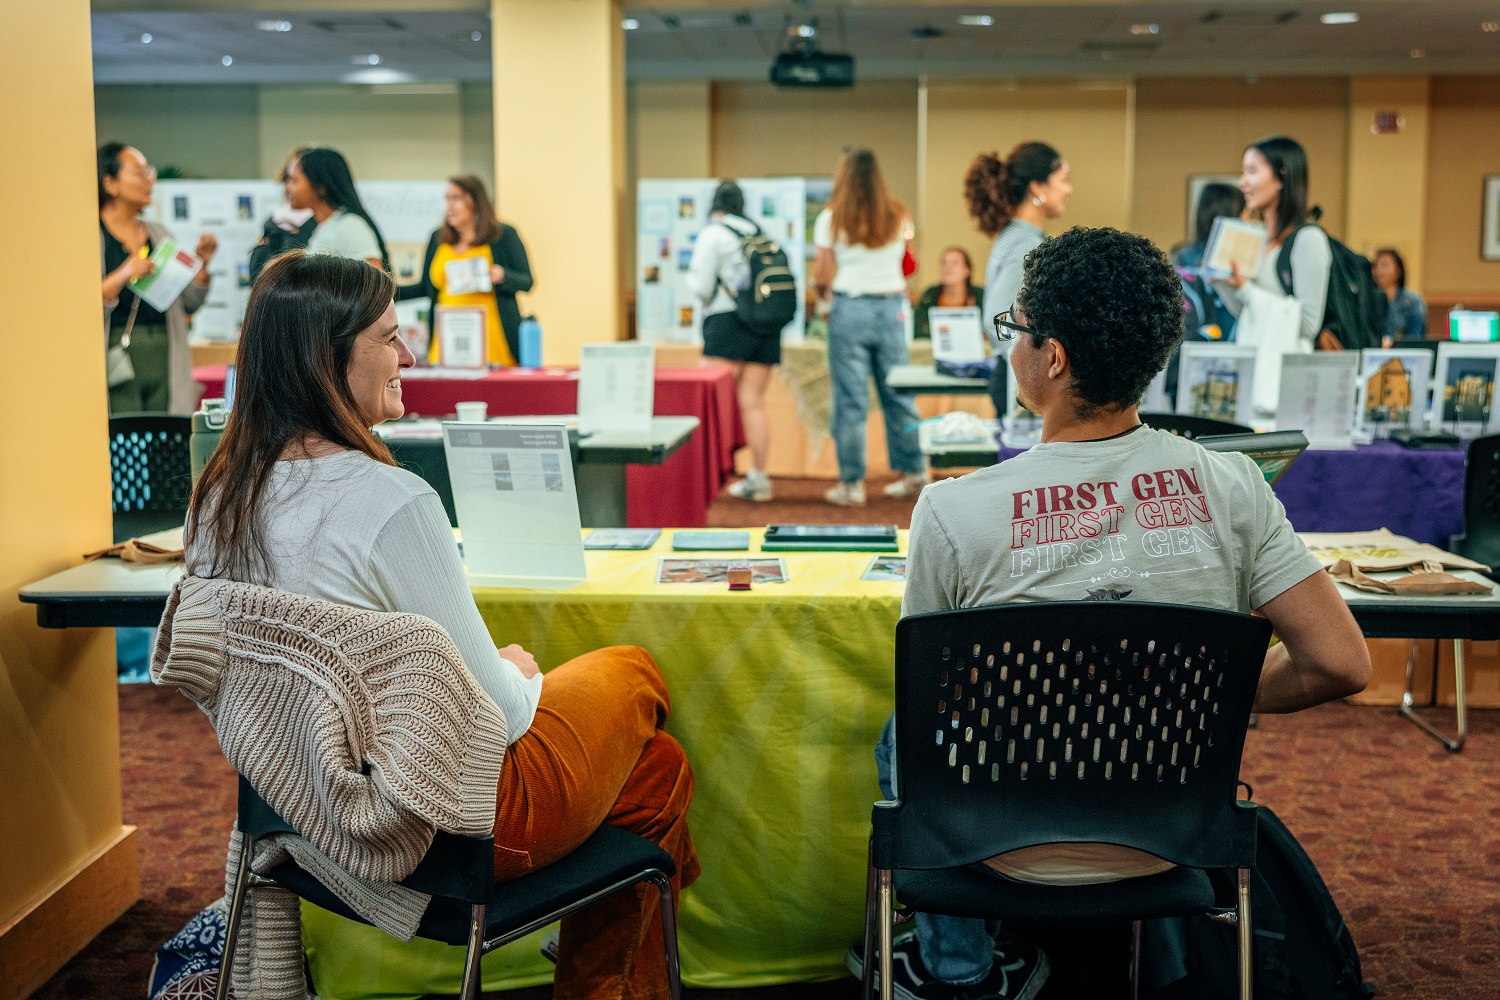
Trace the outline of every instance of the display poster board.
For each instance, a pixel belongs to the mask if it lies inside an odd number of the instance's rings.
[[[929,320],[934,360],[965,364],[983,361],[987,356],[986,339],[982,331],[979,307],[973,306],[952,308],[936,307],[929,310]]]
[[[212,280],[204,304],[191,316],[193,339],[223,342],[237,340],[250,290],[249,254],[258,243],[266,220],[284,204],[282,185],[270,180],[190,180],[166,179],[157,181],[152,202],[141,216],[166,227],[179,245],[191,251],[202,232],[212,233],[219,242],[218,250],[207,266]],[[385,238],[397,284],[411,284],[417,280],[427,241],[444,219],[446,180],[398,181],[358,181],[360,197]]]
[[[1500,430],[1495,404],[1497,367],[1500,367],[1500,344],[1477,344],[1441,342],[1438,347],[1430,421],[1434,431],[1451,433],[1467,440]]]
[[[1334,351],[1309,354],[1283,354],[1276,425],[1279,430],[1301,430],[1314,450],[1348,450],[1354,448],[1353,437],[1356,409],[1356,384],[1361,360],[1356,352]]]
[[[1357,388],[1356,424],[1359,432],[1372,438],[1388,438],[1394,429],[1404,428],[1419,432],[1426,426],[1429,377],[1434,355],[1425,349],[1366,349],[1360,352],[1360,369]]]
[[[1205,342],[1188,342],[1181,346],[1176,403],[1177,413],[1248,425],[1252,424],[1257,349],[1251,346]]]
[[[643,179],[638,182],[637,225],[636,324],[637,338],[643,341],[700,343],[704,303],[689,290],[684,279],[698,234],[709,224],[709,207],[719,180],[711,179]],[[787,255],[789,271],[799,279],[797,313],[782,331],[783,343],[799,343],[804,339],[807,244],[811,232],[806,213],[806,181],[802,178],[737,179],[745,196],[745,216],[778,242]]]
[[[463,560],[470,582],[477,586],[568,588],[586,579],[581,523],[566,426],[561,424],[473,423],[443,423],[444,446],[463,543]]]
[[[639,436],[644,440],[650,434],[654,403],[654,344],[637,341],[605,344],[586,344],[581,347],[578,397],[579,431],[585,435],[606,432]]]

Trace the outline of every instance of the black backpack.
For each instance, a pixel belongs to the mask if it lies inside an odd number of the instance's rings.
[[[736,314],[742,323],[758,334],[775,337],[795,317],[798,301],[796,280],[790,270],[786,253],[777,243],[756,227],[751,235],[743,234],[729,226],[725,225],[737,238],[749,271],[749,281],[746,287],[737,292],[724,286],[736,302]]]
[[[1329,281],[1322,327],[1333,334],[1346,350],[1380,347],[1385,328],[1386,315],[1389,305],[1387,297],[1373,279],[1371,261],[1328,235],[1331,257]],[[1283,289],[1288,295],[1292,294],[1291,253],[1297,234],[1309,226],[1302,226],[1292,232],[1283,243],[1277,259],[1276,270]]]
[[[298,231],[288,231],[281,228],[273,221],[268,219],[265,223],[261,240],[250,252],[249,262],[250,276],[252,282],[257,278],[260,272],[271,259],[289,250],[306,248],[317,221],[310,217]]]
[[[1258,806],[1257,864],[1251,881],[1251,911],[1254,940],[1254,996],[1260,1000],[1367,1000],[1375,995],[1374,987],[1364,982],[1356,946],[1333,899],[1310,858],[1281,820],[1265,805]],[[1161,999],[1182,997],[1197,1000],[1238,1000],[1237,930],[1198,916],[1187,921],[1187,977],[1156,994]]]

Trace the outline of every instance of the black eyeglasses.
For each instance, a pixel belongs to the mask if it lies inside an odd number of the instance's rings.
[[[993,321],[995,336],[1001,342],[1013,340],[1018,333],[1034,334],[1036,332],[1031,328],[1013,321],[1014,311],[1007,310],[994,316]]]

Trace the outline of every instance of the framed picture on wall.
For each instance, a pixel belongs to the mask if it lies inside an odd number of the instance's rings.
[[[1500,260],[1500,175],[1487,175],[1485,179],[1484,190],[1481,259],[1486,260]]]
[[[1204,188],[1210,184],[1219,183],[1237,187],[1239,174],[1194,174],[1187,178],[1187,199],[1185,240],[1190,243],[1196,239],[1196,216],[1198,203]]]

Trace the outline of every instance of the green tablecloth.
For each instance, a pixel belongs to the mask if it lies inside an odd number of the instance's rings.
[[[727,989],[841,976],[845,949],[861,935],[869,814],[878,793],[872,753],[874,741],[892,708],[893,639],[903,585],[860,581],[870,554],[783,554],[790,580],[738,594],[716,585],[655,585],[657,558],[669,554],[670,530],[652,552],[589,552],[589,582],[565,592],[477,589],[475,598],[497,644],[520,642],[547,668],[602,645],[637,644],[651,651],[664,671],[674,703],[668,729],[683,744],[697,776],[690,823],[703,867],[703,878],[682,896],[679,936],[684,978],[689,985]],[[304,905],[304,933],[315,984],[323,1000],[412,997],[433,992],[457,993],[462,950],[423,941],[402,944],[372,929]],[[484,989],[501,990],[549,982],[552,966],[539,956],[535,939],[502,948],[485,959]]]

